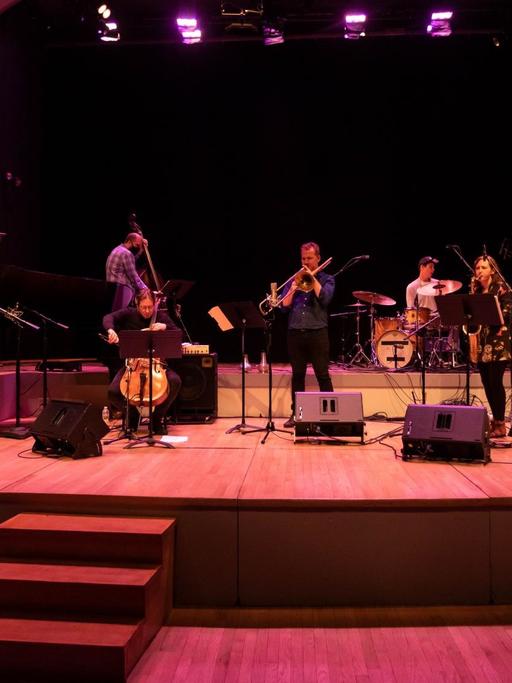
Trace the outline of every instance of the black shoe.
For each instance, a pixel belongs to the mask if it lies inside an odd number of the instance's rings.
[[[285,423],[284,421],[283,427],[286,429],[293,429],[295,426],[295,422],[294,415],[292,415]]]
[[[164,421],[162,420],[154,420],[152,424],[152,431],[154,435],[166,435],[167,433],[167,428]]]

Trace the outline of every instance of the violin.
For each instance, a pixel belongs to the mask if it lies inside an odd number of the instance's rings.
[[[149,368],[150,358],[130,358],[126,360],[126,368],[120,383],[120,391],[130,404],[140,407],[149,406]],[[152,406],[156,406],[162,403],[167,399],[170,389],[165,370],[166,366],[164,362],[157,358],[153,358],[151,371],[152,381]],[[149,330],[156,321],[159,305],[159,297],[156,297],[155,304],[149,327]]]

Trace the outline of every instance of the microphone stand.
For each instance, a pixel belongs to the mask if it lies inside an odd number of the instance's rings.
[[[365,255],[354,257],[353,257],[347,261],[345,265],[344,265],[335,273],[333,275],[334,278],[341,274],[346,270],[354,265],[360,261],[369,259],[369,256]]]
[[[29,327],[35,330],[40,330],[38,326],[22,319],[20,315],[16,313],[17,309],[7,310],[0,308],[0,313],[2,313],[6,319],[15,324],[17,329],[16,350],[15,392],[16,398],[16,421],[14,427],[6,427],[0,428],[0,436],[8,438],[23,439],[28,437],[30,432],[28,428],[21,425],[20,417],[21,407],[21,360],[20,356],[21,352],[21,335],[23,328]]]
[[[42,333],[43,337],[42,350],[42,357],[43,385],[43,408],[47,406],[48,392],[48,343],[47,324],[50,323],[57,327],[66,331],[70,329],[69,326],[54,320],[38,311],[24,306],[24,310],[39,317],[42,322]]]

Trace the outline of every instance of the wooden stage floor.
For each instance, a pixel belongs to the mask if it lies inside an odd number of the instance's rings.
[[[174,594],[176,606],[217,607],[392,605],[480,605],[512,602],[512,559],[510,539],[512,528],[512,452],[494,447],[490,465],[453,462],[403,462],[400,458],[401,436],[393,436],[378,442],[373,439],[398,427],[401,423],[367,422],[367,443],[338,444],[294,443],[292,433],[271,433],[264,445],[259,434],[224,433],[238,420],[222,418],[209,425],[176,425],[169,434],[186,438],[173,449],[148,447],[126,450],[123,442],[105,446],[103,456],[78,460],[41,457],[31,452],[32,438],[22,441],[0,439],[0,519],[26,511],[172,517],[177,519],[176,554]],[[266,421],[250,419],[264,426]]]

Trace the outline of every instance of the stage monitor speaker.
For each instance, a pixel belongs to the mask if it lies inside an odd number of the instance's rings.
[[[329,437],[348,436],[357,436],[364,440],[364,422],[362,396],[360,392],[347,393],[329,392],[295,392],[295,438],[304,437],[314,437],[325,436]]]
[[[427,459],[473,461],[486,463],[490,461],[489,428],[489,421],[486,409],[482,407],[441,405],[413,405],[407,407],[402,438],[403,442],[402,454],[405,461],[414,458]]]
[[[183,355],[181,359],[173,360],[171,365],[180,377],[182,382],[181,389],[172,409],[177,423],[207,423],[216,419],[218,410],[218,400],[217,396],[218,384],[218,374],[217,353],[197,354]]]
[[[32,451],[46,455],[69,456],[75,459],[102,455],[101,439],[109,430],[101,415],[101,408],[88,402],[57,400],[51,400],[30,428],[30,432],[35,440]]]

